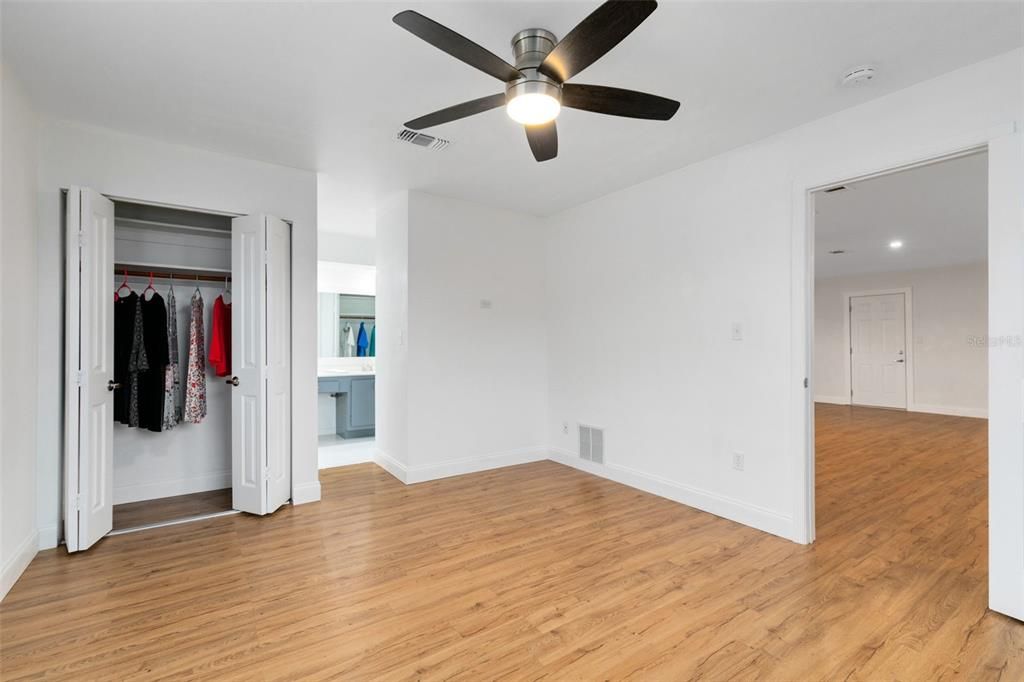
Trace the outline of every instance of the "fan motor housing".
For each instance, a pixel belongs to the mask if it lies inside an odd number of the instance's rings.
[[[506,100],[510,101],[516,97],[526,94],[544,94],[561,101],[561,83],[539,72],[537,68],[554,48],[557,43],[556,35],[544,29],[533,28],[520,31],[513,36],[511,42],[516,68],[520,70],[524,77],[506,84]]]

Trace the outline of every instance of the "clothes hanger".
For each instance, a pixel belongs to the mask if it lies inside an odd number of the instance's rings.
[[[230,277],[225,276],[225,282],[224,289],[221,295],[222,300],[226,305],[230,305],[231,299],[230,281]]]
[[[115,291],[114,298],[116,303],[122,298],[120,293],[122,289],[128,289],[128,296],[133,292],[128,282],[128,272],[126,268],[124,271],[124,276],[122,282],[119,287]]]
[[[151,300],[158,293],[153,286],[153,274],[154,273],[150,272],[147,287],[143,291],[142,296],[144,300]],[[152,295],[149,299],[145,299],[146,293],[152,291],[153,296]]]

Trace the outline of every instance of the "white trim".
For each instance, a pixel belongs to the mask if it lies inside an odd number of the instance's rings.
[[[821,403],[839,405],[849,405],[850,401],[849,396],[823,396],[815,395],[813,399],[814,403]]]
[[[44,528],[40,528],[38,534],[38,549],[41,550],[56,548],[59,543],[59,528],[55,524]]]
[[[796,178],[792,185],[791,270],[791,421],[787,439],[790,451],[794,452],[794,465],[791,472],[793,489],[798,491],[793,500],[793,517],[799,542],[809,543],[815,540],[815,485],[813,392],[803,389],[805,379],[813,386],[813,341],[814,261],[813,192],[831,185],[885,175],[971,153],[986,147],[992,140],[1014,134],[1019,124],[1016,120],[1011,122],[947,139],[942,142],[917,148],[911,152],[883,152],[868,162],[838,161],[829,169]]]
[[[321,501],[321,485],[319,481],[302,484],[293,486],[292,491],[292,504],[297,505]]]
[[[844,314],[843,321],[843,338],[846,345],[842,350],[847,359],[844,365],[844,394],[850,396],[847,403],[853,403],[852,380],[852,335],[851,314],[852,298],[884,295],[903,294],[905,306],[905,338],[904,342],[905,372],[905,410],[914,411],[914,375],[912,287],[862,291],[846,292],[842,293]],[[870,407],[874,405],[864,405]]]
[[[39,542],[38,532],[33,530],[19,545],[10,558],[4,563],[0,577],[0,601],[5,597],[37,554]]]
[[[909,411],[917,413],[923,413],[952,416],[979,418],[987,419],[989,411],[985,408],[980,408],[953,406],[927,405],[923,404],[915,404],[914,409]]]
[[[552,461],[706,512],[784,538],[798,541],[792,517],[749,503],[616,464],[599,464],[581,459],[575,452],[552,447],[549,457]]]
[[[407,484],[407,471],[405,465],[399,462],[382,450],[378,448],[374,455],[374,462],[401,482]]]
[[[113,492],[114,504],[123,504],[220,489],[231,488],[231,470],[221,472],[213,472],[185,478],[152,482],[115,487]]]
[[[548,459],[546,448],[537,447],[518,449],[484,455],[479,457],[470,457],[444,461],[424,466],[406,467],[406,483],[410,484],[428,481],[543,460]]]

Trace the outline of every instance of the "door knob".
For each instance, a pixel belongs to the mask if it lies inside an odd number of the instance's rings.
[[[108,380],[107,389],[109,391],[113,391],[116,389],[120,388],[120,383],[116,382],[113,380]]]
[[[900,358],[895,361],[897,363],[904,363],[904,359]]]
[[[236,375],[231,378],[226,380],[226,383],[236,387],[240,384],[239,379]]]

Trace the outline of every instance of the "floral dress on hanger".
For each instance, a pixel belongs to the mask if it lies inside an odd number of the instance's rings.
[[[205,344],[204,329],[204,304],[201,292],[197,286],[191,300],[191,315],[189,335],[189,345],[184,408],[184,422],[198,424],[204,419],[207,413],[206,394],[205,362],[204,353]]]
[[[163,429],[168,431],[183,420],[181,397],[181,375],[180,371],[176,313],[176,300],[172,284],[167,296],[168,338],[169,362],[166,368],[164,385],[165,401],[163,413]]]

